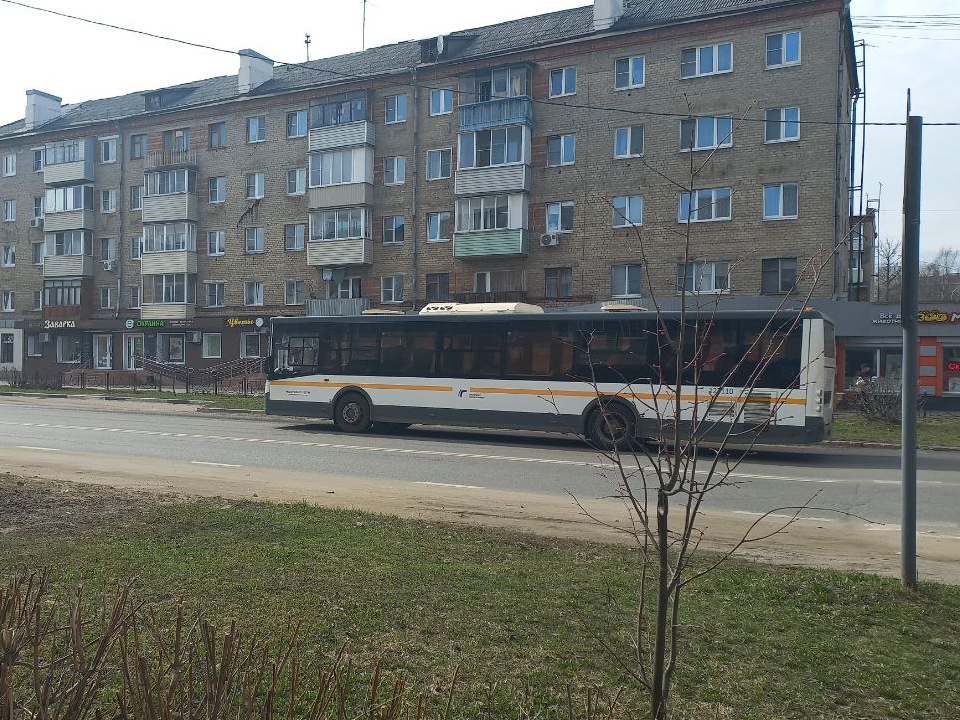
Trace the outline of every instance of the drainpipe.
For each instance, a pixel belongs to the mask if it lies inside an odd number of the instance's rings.
[[[119,223],[115,259],[118,274],[117,281],[117,297],[115,319],[119,317],[122,303],[123,269],[124,225],[124,214],[123,205],[124,195],[125,157],[122,128],[119,121],[116,125],[118,135],[117,148],[119,168],[119,187],[117,191],[116,208]]]
[[[411,198],[411,237],[413,255],[412,260],[413,271],[412,294],[412,309],[416,310],[418,301],[419,282],[418,231],[420,225],[418,211],[418,188],[420,175],[419,168],[420,157],[419,138],[419,83],[416,66],[411,71],[412,98],[413,118],[412,122],[413,144],[413,161],[412,166],[413,178]]]

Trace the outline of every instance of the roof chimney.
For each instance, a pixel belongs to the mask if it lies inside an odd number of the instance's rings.
[[[624,0],[594,0],[593,13],[593,27],[594,31],[600,31],[609,29],[624,14]]]
[[[52,120],[59,118],[62,113],[62,98],[34,89],[26,90],[26,105],[24,125],[24,130],[32,130]]]
[[[239,51],[240,61],[238,80],[238,89],[241,94],[246,94],[273,78],[274,70],[274,61],[251,49],[244,49]]]

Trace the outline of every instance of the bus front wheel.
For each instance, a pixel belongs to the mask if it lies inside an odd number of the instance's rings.
[[[334,422],[337,429],[344,432],[359,433],[368,431],[372,424],[370,405],[364,397],[355,393],[351,393],[342,397],[336,404],[334,416]]]
[[[635,441],[635,424],[632,412],[620,403],[610,403],[593,411],[587,426],[588,439],[597,447],[608,450],[616,448],[621,449],[629,449]]]

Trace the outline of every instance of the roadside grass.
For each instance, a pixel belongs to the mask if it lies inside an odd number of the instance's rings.
[[[136,398],[144,399],[185,400],[202,402],[211,407],[234,409],[263,410],[265,406],[263,394],[245,396],[227,393],[216,394],[210,393],[194,393],[162,391],[149,389],[134,390],[130,389],[112,389],[108,391],[102,388],[72,388],[68,387],[53,389],[16,388],[3,388],[9,392],[44,395],[81,395]]]
[[[868,442],[900,443],[900,425],[867,418],[853,412],[845,412],[835,415],[831,438],[833,440]],[[918,441],[921,446],[939,446],[960,448],[960,416],[930,416],[918,419]]]
[[[49,567],[59,592],[83,583],[90,598],[124,578],[137,577],[136,594],[168,611],[180,597],[221,622],[236,618],[242,628],[266,636],[282,632],[290,618],[302,618],[304,634],[319,652],[331,652],[343,643],[360,664],[380,657],[385,669],[400,669],[416,687],[444,687],[459,665],[458,698],[474,702],[490,690],[501,708],[516,707],[517,698],[535,698],[545,704],[541,717],[567,717],[562,703],[567,688],[629,686],[626,675],[602,648],[600,640],[629,657],[630,613],[636,602],[636,554],[631,548],[558,540],[310,506],[218,501],[166,504],[145,508],[122,525],[90,523],[43,532],[43,524],[0,533],[0,572]],[[913,595],[902,592],[894,579],[736,562],[690,587],[682,613],[683,640],[676,687],[678,716],[770,720],[777,718],[948,718],[960,707],[960,588],[929,584]],[[628,689],[623,718],[642,714],[641,695]]]

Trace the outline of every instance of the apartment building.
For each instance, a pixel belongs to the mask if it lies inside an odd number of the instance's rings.
[[[264,354],[269,316],[306,312],[355,312],[366,307],[413,308],[435,300],[521,300],[557,305],[693,292],[753,296],[806,292],[814,281],[806,266],[824,266],[813,289],[817,297],[846,298],[863,279],[864,241],[850,245],[851,105],[859,89],[848,5],[845,0],[598,0],[588,6],[297,65],[280,65],[249,49],[239,52],[239,74],[67,106],[55,95],[30,89],[24,119],[0,127],[0,251],[0,366],[49,371],[81,366],[133,371],[142,356],[197,367]],[[689,262],[683,262],[689,220]]]

